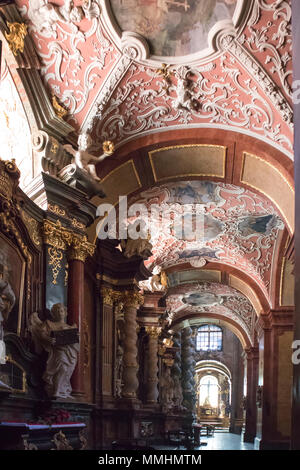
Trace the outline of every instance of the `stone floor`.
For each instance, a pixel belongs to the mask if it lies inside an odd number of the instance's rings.
[[[219,432],[210,437],[202,436],[201,439],[202,444],[207,443],[207,445],[202,445],[198,447],[194,449],[203,451],[208,450],[254,450],[254,445],[252,444],[243,442],[241,435],[238,435],[227,432]],[[175,448],[176,447],[157,446],[153,446],[157,450],[167,450],[165,449],[174,450],[183,450],[186,448],[182,446]]]
[[[226,432],[224,433],[217,433],[212,437],[202,437],[201,440],[204,444],[206,441],[207,445],[206,446],[202,446],[198,449],[205,450],[254,450],[254,445],[252,444],[243,442],[240,435],[233,434]]]

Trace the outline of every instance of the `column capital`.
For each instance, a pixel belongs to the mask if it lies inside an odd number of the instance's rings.
[[[107,305],[112,306],[114,302],[114,293],[112,288],[104,286],[102,286],[101,289],[101,294],[103,303]]]
[[[69,230],[63,226],[60,220],[53,222],[49,220],[44,220],[43,225],[43,235],[44,243],[53,247],[60,250],[64,251],[68,250],[68,260],[78,260],[84,262],[87,256],[93,256],[95,249],[95,245],[89,242],[86,235],[80,235]]]
[[[87,241],[87,237],[84,235],[83,237],[76,234],[72,234],[71,239],[69,243],[68,258],[70,260],[76,260],[80,261],[85,262],[87,256],[93,256],[93,255],[95,251],[95,245]]]
[[[257,347],[251,347],[246,349],[245,348],[246,358],[247,360],[251,360],[256,359],[259,357],[259,348]]]
[[[161,333],[162,329],[161,327],[153,326],[147,326],[146,325],[145,330],[149,337],[157,339]]]
[[[122,296],[122,300],[124,304],[125,307],[133,307],[137,308],[141,305],[143,305],[144,299],[144,298],[140,293],[136,291],[133,291],[125,290]]]

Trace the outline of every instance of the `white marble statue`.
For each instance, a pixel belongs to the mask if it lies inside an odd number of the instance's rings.
[[[79,135],[78,140],[78,148],[77,152],[70,144],[64,145],[64,147],[69,153],[75,157],[75,162],[78,167],[88,173],[95,181],[100,182],[100,178],[97,176],[95,166],[98,163],[102,161],[113,153],[113,144],[110,142],[106,142],[103,144],[104,152],[101,156],[97,157],[89,153],[88,150],[91,144],[91,138],[88,134],[84,133]],[[107,149],[104,144],[108,144]]]
[[[194,99],[189,89],[188,82],[188,80],[184,78],[179,77],[178,80],[176,90],[177,97],[176,98],[173,102],[173,106],[177,109],[184,108],[190,110],[194,109],[195,108]]]
[[[160,266],[155,266],[153,269],[152,273],[153,275],[148,279],[144,281],[140,281],[139,284],[139,288],[143,290],[143,291],[156,292],[162,292],[166,290],[167,286],[167,281],[166,274],[162,270]]]
[[[86,0],[82,6],[75,6],[74,1],[72,0],[66,0],[62,6],[58,6],[46,0],[30,0],[28,7],[28,17],[30,21],[39,33],[45,34],[50,32],[53,33],[56,29],[57,23],[58,21],[70,25],[74,32],[78,32],[78,26],[74,23],[80,23],[82,19],[86,18],[89,19],[99,16],[100,11],[98,5],[91,0]]]
[[[57,345],[55,339],[51,335],[52,332],[59,331],[67,329],[76,328],[76,324],[71,326],[66,323],[67,311],[63,304],[54,304],[51,310],[51,319],[44,321],[40,320],[37,313],[33,313],[30,318],[30,327],[36,347],[39,353],[44,348],[48,353],[48,357],[46,365],[46,369],[43,375],[43,379],[46,384],[45,390],[50,398],[72,398],[71,395],[72,390],[70,380],[75,368],[78,359],[79,343],[64,345]]]

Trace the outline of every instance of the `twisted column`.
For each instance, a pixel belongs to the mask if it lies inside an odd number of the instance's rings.
[[[136,398],[139,384],[137,376],[138,368],[137,356],[138,352],[137,343],[137,322],[136,320],[138,307],[143,303],[143,297],[139,293],[132,291],[125,291],[123,298],[124,310],[124,345],[123,368],[123,383],[122,396],[125,398]]]
[[[158,344],[158,338],[161,332],[161,328],[154,326],[147,326],[145,329],[148,336],[147,366],[147,403],[157,403],[158,399]]]
[[[186,409],[192,413],[196,412],[195,411],[195,406],[196,400],[195,385],[194,374],[195,362],[194,355],[195,351],[194,342],[192,338],[192,329],[188,327],[182,330],[182,371],[182,383],[183,401],[183,405]]]
[[[171,371],[173,381],[174,385],[174,394],[173,401],[175,407],[180,409],[182,406],[183,398],[181,380],[181,331],[179,331],[174,334],[173,339],[173,347],[178,349],[177,350],[174,356],[174,362]]]

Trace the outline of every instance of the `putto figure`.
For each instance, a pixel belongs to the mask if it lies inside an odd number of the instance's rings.
[[[68,144],[63,147],[69,152],[69,153],[75,157],[75,164],[81,169],[87,172],[95,181],[100,182],[100,178],[97,176],[96,172],[95,165],[102,161],[107,157],[113,154],[114,150],[114,146],[112,142],[106,140],[103,144],[103,152],[104,152],[101,156],[97,157],[89,153],[88,150],[91,144],[91,138],[88,134],[84,133],[79,135],[78,140],[78,149],[77,151],[73,149],[72,145]]]
[[[37,313],[31,314],[31,330],[38,353],[43,349],[48,352],[48,357],[46,365],[46,369],[43,375],[43,379],[46,384],[45,390],[50,398],[72,398],[71,395],[72,390],[70,380],[75,368],[77,362],[79,349],[79,342],[59,343],[55,336],[59,332],[76,328],[75,324],[71,326],[66,323],[67,312],[65,306],[60,303],[56,303],[51,310],[51,319],[44,321],[40,320]]]

